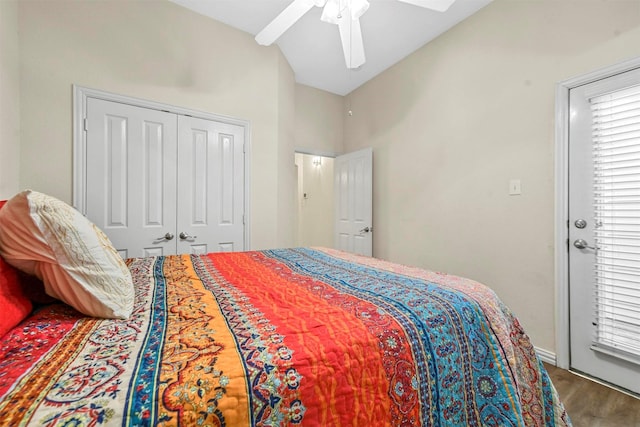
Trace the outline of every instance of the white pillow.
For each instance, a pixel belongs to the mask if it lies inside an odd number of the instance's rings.
[[[90,221],[69,205],[53,197],[27,189],[10,199],[0,211],[0,253],[8,263],[25,272],[36,276],[44,282],[46,292],[51,296],[60,299],[86,315],[98,317],[126,319],[132,314],[134,299],[134,290],[130,272],[106,235]]]

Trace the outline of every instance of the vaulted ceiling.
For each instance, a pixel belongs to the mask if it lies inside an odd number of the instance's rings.
[[[358,69],[349,70],[346,66],[339,33],[337,26],[320,21],[322,9],[315,6],[281,36],[276,42],[292,68],[297,82],[340,95],[345,95],[401,60],[485,6],[493,0],[456,0],[446,12],[438,12],[395,0],[370,0],[370,7],[360,19],[366,58],[366,62]],[[253,35],[257,34],[283,10],[290,4],[292,0],[171,0],[173,2]]]

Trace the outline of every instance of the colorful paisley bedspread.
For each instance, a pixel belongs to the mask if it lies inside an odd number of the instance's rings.
[[[45,426],[456,426],[570,426],[570,422],[548,376],[519,322],[490,289],[473,281],[325,249],[298,249],[156,257],[127,260],[136,288],[135,314],[127,321],[85,318],[66,305],[53,305],[42,308],[3,338],[0,349],[0,426],[40,425]]]

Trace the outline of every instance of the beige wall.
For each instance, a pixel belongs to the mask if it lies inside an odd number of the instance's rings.
[[[296,186],[295,149],[295,96],[296,86],[293,72],[282,54],[279,54],[279,109],[278,114],[279,136],[277,169],[278,173],[278,224],[276,245],[280,247],[292,247],[295,243],[295,225],[296,207],[295,203],[297,190]]]
[[[343,107],[344,97],[303,85],[297,84],[295,92],[296,115],[295,126],[295,148],[305,151],[310,151],[316,154],[325,154],[332,155],[344,153],[344,118]]]
[[[19,191],[19,165],[20,147],[19,143],[20,133],[19,60],[18,46],[19,42],[18,35],[18,5],[16,1],[1,0],[0,5],[0,201],[9,198]]]
[[[343,111],[344,97],[303,85],[295,84],[295,128],[294,139],[295,149],[301,152],[332,156],[344,153],[344,131],[345,115]],[[322,202],[318,199],[303,201],[302,194],[310,168],[306,168],[303,161],[307,156],[296,153],[298,193],[295,201],[294,238],[296,246],[333,246],[333,169],[324,168],[323,176],[326,188],[327,182],[331,185],[331,195],[323,190]],[[331,222],[327,223],[327,207],[329,203],[331,207]],[[315,224],[310,229],[309,224]],[[333,159],[329,159],[332,165]]]
[[[53,1],[24,1],[19,4],[21,116],[23,120],[19,185],[43,191],[71,203],[72,182],[72,84],[248,120],[251,124],[251,245],[253,249],[293,245],[293,233],[288,230],[294,214],[293,133],[295,85],[292,71],[276,47],[265,48],[256,44],[252,36],[168,2],[105,1],[95,2],[57,0]]]
[[[490,285],[517,314],[537,346],[554,352],[554,99],[556,82],[640,55],[640,1],[545,0],[529,1],[497,0],[350,95],[353,116],[345,121],[345,147],[348,151],[371,145],[374,150],[374,250],[377,257],[469,277]],[[508,196],[508,181],[514,177],[522,180],[522,196]]]

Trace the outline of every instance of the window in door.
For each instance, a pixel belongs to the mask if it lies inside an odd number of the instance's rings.
[[[571,368],[636,393],[640,393],[640,264],[640,72],[636,69],[574,87],[569,91],[568,188],[568,248],[570,363]]]

